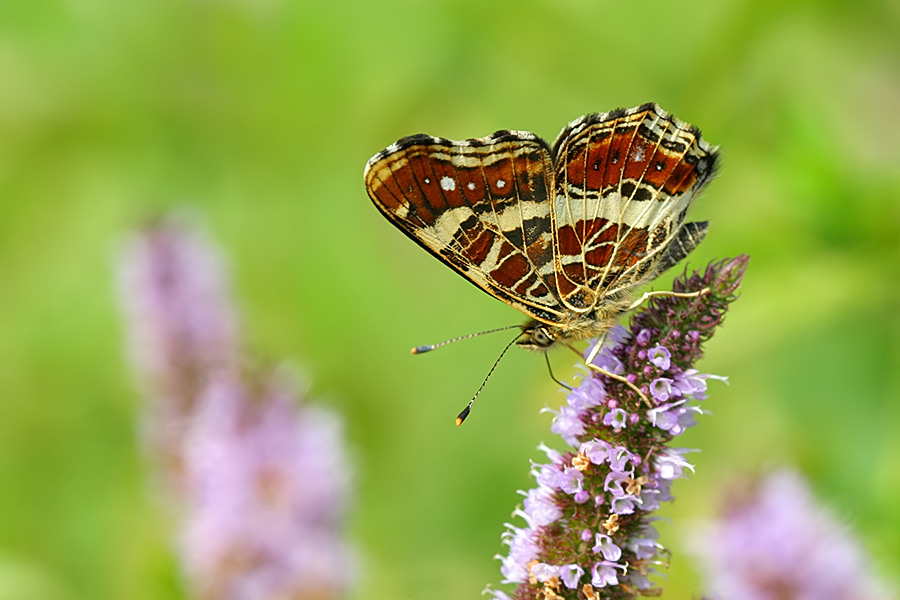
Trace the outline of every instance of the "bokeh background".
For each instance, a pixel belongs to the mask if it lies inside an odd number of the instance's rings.
[[[858,533],[883,576],[900,577],[900,38],[900,4],[893,0],[863,2],[758,0],[611,2],[596,0],[410,0],[299,2],[274,0],[2,0],[0,9],[0,599],[183,599],[166,516],[160,511],[136,437],[140,404],[122,351],[123,338],[111,269],[123,233],[170,208],[191,207],[229,254],[248,347],[257,358],[301,364],[312,381],[312,397],[343,412],[357,472],[355,507],[348,529],[364,560],[356,598],[470,598],[499,577],[500,534],[520,496],[538,441],[552,441],[544,408],[564,401],[539,356],[512,351],[498,369],[464,428],[452,423],[509,336],[489,336],[414,358],[409,347],[523,320],[519,314],[465,282],[394,230],[371,205],[362,186],[362,166],[371,155],[399,137],[422,131],[453,138],[479,137],[501,128],[529,129],[549,139],[578,115],[655,100],[723,147],[723,169],[694,209],[694,218],[711,220],[710,234],[691,259],[694,265],[744,252],[753,256],[741,298],[710,345],[702,369],[730,376],[731,386],[713,384],[708,416],[683,438],[698,468],[691,481],[680,481],[659,529],[673,556],[664,598],[696,597],[700,584],[681,539],[691,520],[712,513],[724,488],[739,475],[786,464],[805,472],[817,493]],[[559,376],[572,375],[571,355],[552,357]]]

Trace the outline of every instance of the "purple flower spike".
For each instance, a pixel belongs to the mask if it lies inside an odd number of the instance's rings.
[[[719,520],[702,525],[693,535],[692,546],[701,561],[712,597],[741,600],[746,599],[789,598],[816,600],[886,600],[897,598],[896,590],[890,590],[871,570],[871,561],[841,523],[828,511],[819,505],[798,475],[788,472],[780,472],[746,484],[732,496],[723,516]]]
[[[687,450],[672,447],[671,441],[693,424],[711,376],[699,373],[693,366],[702,355],[702,344],[712,335],[733,299],[748,259],[744,257],[711,265],[705,271],[676,279],[674,289],[679,292],[709,291],[693,297],[654,296],[633,314],[629,328],[615,327],[607,337],[608,342],[593,363],[632,382],[634,387],[599,372],[586,376],[567,397],[567,405],[557,412],[551,429],[562,437],[568,451],[548,454],[549,464],[532,467],[539,485],[527,493],[523,509],[514,513],[526,519],[525,529],[510,525],[506,538],[529,540],[526,553],[511,546],[501,569],[505,581],[519,584],[510,592],[491,592],[495,597],[516,600],[579,600],[586,598],[621,600],[657,594],[655,569],[667,562],[665,549],[658,543],[651,522],[660,503],[671,500],[671,483],[694,469],[684,457]],[[584,535],[593,532],[593,547]],[[645,391],[646,398],[636,393],[635,388]]]
[[[286,598],[326,600],[345,596],[354,575],[353,557],[341,533],[348,502],[350,473],[339,417],[326,409],[299,403],[298,387],[272,372],[246,372],[239,347],[237,327],[222,256],[202,235],[170,219],[133,237],[125,247],[119,267],[119,285],[135,369],[146,398],[145,440],[178,513],[180,562],[192,597],[249,600],[257,598]]]

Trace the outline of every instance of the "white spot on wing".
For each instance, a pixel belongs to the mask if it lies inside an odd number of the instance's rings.
[[[448,176],[445,176],[441,179],[440,184],[441,188],[446,191],[453,191],[456,187],[456,183],[453,179]]]
[[[431,182],[430,178],[425,178],[424,181],[425,184],[430,184]]]
[[[497,182],[497,187],[500,188],[504,188],[506,184],[505,180],[501,179],[498,179]]]
[[[643,146],[638,146],[633,153],[632,158],[635,162],[643,162],[645,158],[645,150]]]
[[[475,190],[476,185],[472,182],[470,182],[467,184],[467,188],[470,190]]]

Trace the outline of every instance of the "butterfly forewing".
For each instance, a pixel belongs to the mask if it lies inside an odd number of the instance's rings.
[[[365,179],[368,192],[377,207],[406,234],[478,286],[529,315],[547,323],[560,322],[562,315],[560,302],[556,293],[549,195],[552,171],[549,148],[543,140],[527,132],[501,131],[485,138],[458,142],[425,135],[404,138],[373,157],[366,166]]]
[[[640,285],[657,274],[667,247],[677,236],[692,198],[711,174],[716,151],[700,140],[698,131],[663,112],[655,103],[631,109],[585,116],[573,122],[562,132],[554,145],[555,181],[553,203],[556,261],[559,294],[567,307],[576,312],[590,311],[605,297]]]

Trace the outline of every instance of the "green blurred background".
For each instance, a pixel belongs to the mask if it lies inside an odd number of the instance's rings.
[[[523,320],[517,312],[486,296],[416,247],[376,213],[361,185],[364,162],[398,137],[422,131],[451,138],[478,137],[502,128],[528,129],[552,140],[565,123],[582,114],[651,101],[702,128],[707,139],[723,148],[723,171],[695,207],[694,218],[711,220],[710,236],[691,257],[694,265],[744,252],[753,255],[741,298],[708,348],[702,370],[730,376],[731,386],[715,384],[706,407],[714,413],[683,437],[683,445],[702,449],[692,481],[680,481],[659,529],[673,554],[665,598],[690,598],[700,585],[681,538],[692,520],[711,513],[724,486],[740,474],[785,464],[799,467],[840,517],[856,528],[882,574],[900,576],[900,134],[900,3],[748,0],[665,2],[426,0],[291,2],[283,0],[2,0],[0,9],[0,600],[183,598],[164,514],[160,513],[136,438],[137,397],[126,363],[111,270],[122,233],[169,207],[193,207],[229,254],[250,351],[268,360],[288,359],[303,365],[313,381],[312,396],[344,413],[357,474],[355,507],[349,529],[364,558],[357,598],[475,598],[486,583],[499,581],[500,535],[522,488],[529,487],[528,462],[540,440],[552,441],[543,407],[563,402],[538,355],[512,351],[499,368],[464,428],[452,423],[509,336],[485,337],[415,358],[409,347]],[[572,374],[570,355],[552,357],[559,375]]]

